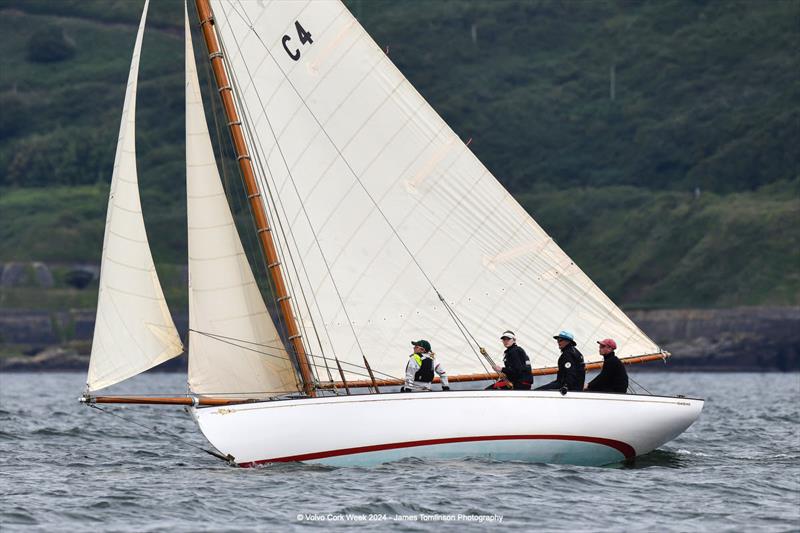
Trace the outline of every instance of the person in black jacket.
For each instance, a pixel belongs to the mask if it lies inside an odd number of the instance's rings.
[[[576,347],[573,334],[568,331],[562,331],[552,338],[557,340],[559,348],[561,352],[558,362],[558,372],[555,380],[535,390],[558,390],[564,388],[570,391],[581,391],[584,389],[585,373],[585,366],[584,359],[580,351]]]
[[[600,341],[597,341],[599,345],[599,353],[603,356],[604,360],[601,372],[586,386],[586,391],[597,392],[620,393],[626,393],[628,386],[628,378],[625,366],[616,356],[614,351],[617,347],[616,342],[612,339],[608,338]]]
[[[530,360],[525,351],[516,344],[516,338],[514,332],[510,331],[505,331],[501,337],[505,349],[503,362],[505,366],[494,365],[494,370],[501,374],[501,378],[494,384],[489,386],[487,389],[495,389],[510,388],[503,384],[510,384],[514,390],[530,390],[533,383],[533,377]]]

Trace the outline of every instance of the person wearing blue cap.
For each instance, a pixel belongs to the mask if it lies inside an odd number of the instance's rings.
[[[536,390],[558,390],[565,388],[570,391],[581,391],[584,389],[585,375],[585,364],[583,356],[576,346],[573,333],[562,329],[559,334],[553,337],[557,341],[561,353],[558,360],[558,371],[556,380],[537,388]]]

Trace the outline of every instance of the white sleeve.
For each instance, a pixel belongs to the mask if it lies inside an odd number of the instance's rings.
[[[406,367],[405,378],[405,387],[410,389],[414,387],[414,377],[416,373],[420,368],[416,361],[413,357],[410,357]]]

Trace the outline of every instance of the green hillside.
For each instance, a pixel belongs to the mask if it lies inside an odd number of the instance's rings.
[[[800,143],[800,3],[793,0],[747,1],[559,1],[351,0],[346,3],[390,57],[463,139],[472,138],[471,148],[571,256],[612,297],[627,306],[717,306],[800,303],[800,176],[797,147]],[[6,28],[0,37],[4,50],[0,63],[0,261],[38,260],[59,263],[99,260],[102,227],[126,78],[141,5],[140,1],[0,0],[0,9]],[[137,146],[143,208],[160,271],[185,263],[182,1],[161,0],[152,3],[142,57],[137,110]],[[33,295],[5,291],[3,306],[32,306]],[[178,288],[172,298],[184,300]]]

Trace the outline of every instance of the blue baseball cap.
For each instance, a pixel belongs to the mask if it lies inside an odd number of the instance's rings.
[[[552,338],[557,339],[562,339],[572,341],[574,342],[574,335],[570,332],[565,330],[561,330],[557,335]]]

